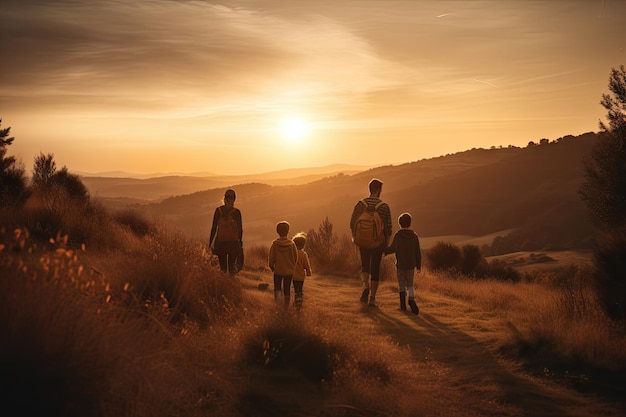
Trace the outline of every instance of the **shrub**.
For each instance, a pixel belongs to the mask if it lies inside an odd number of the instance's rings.
[[[268,269],[269,249],[268,245],[254,245],[245,250],[245,256],[244,258],[245,266],[249,269],[261,271]]]
[[[488,263],[488,267],[483,276],[485,276],[512,282],[519,282],[522,276],[519,272],[512,267],[506,264],[506,262],[495,259]]]
[[[595,268],[595,281],[597,294],[603,309],[610,318],[614,320],[622,320],[626,319],[626,226],[609,232],[604,233],[598,241],[594,251],[593,260]]]
[[[327,217],[320,225],[317,231],[312,229],[308,232],[305,249],[311,258],[312,268],[314,272],[322,274],[329,274],[341,276],[357,276],[360,269],[360,265],[358,249],[352,242],[350,238],[345,234],[338,238],[334,232],[332,224]]]
[[[114,220],[119,224],[128,227],[136,236],[145,236],[155,232],[155,227],[152,221],[148,219],[145,213],[132,209],[129,208],[125,209],[119,210],[113,214]]]
[[[12,144],[14,138],[9,136],[11,127],[0,129],[0,207],[5,206],[9,206],[20,205],[24,202],[28,195],[26,174],[23,166],[16,161],[15,157],[11,156],[6,156],[8,146]],[[0,118],[0,126],[2,121]]]
[[[432,270],[439,271],[460,271],[463,260],[463,255],[461,249],[453,243],[440,241],[426,253],[426,258],[429,266]]]
[[[245,345],[245,361],[252,365],[273,370],[293,370],[316,383],[331,380],[335,366],[333,362],[334,348],[320,337],[289,316],[285,316],[270,323],[257,334],[250,336]]]
[[[468,245],[470,244],[462,246],[462,255],[461,270],[464,274],[471,275],[483,275],[486,269],[486,261],[479,247],[475,245]]]

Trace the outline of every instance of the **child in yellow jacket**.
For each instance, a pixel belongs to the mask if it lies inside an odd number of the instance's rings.
[[[297,248],[297,258],[293,276],[293,281],[295,296],[294,305],[298,308],[302,307],[303,297],[303,287],[305,276],[311,276],[311,269],[308,255],[304,248],[306,241],[306,233],[300,232],[294,236],[293,240]]]
[[[287,237],[290,227],[289,223],[285,221],[281,221],[276,226],[276,230],[280,238],[275,239],[270,246],[268,263],[270,268],[274,274],[274,298],[277,303],[280,296],[281,288],[284,296],[284,303],[287,307],[290,302],[290,298],[291,284],[298,255],[295,243]]]

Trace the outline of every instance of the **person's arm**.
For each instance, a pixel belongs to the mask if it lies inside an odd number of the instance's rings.
[[[422,263],[421,251],[419,242],[419,238],[416,234],[416,251],[415,255],[416,259],[416,268],[419,272],[421,269],[421,261]]]
[[[297,264],[298,258],[298,250],[296,245],[292,241],[291,248],[292,246],[292,251],[294,263],[294,265]]]
[[[386,247],[385,246],[384,253],[387,254],[391,254],[396,252],[397,250],[397,234],[394,236],[390,246]]]
[[[304,253],[304,259],[306,275],[309,276],[311,276],[312,275],[310,263],[308,255],[306,252],[302,252]]]
[[[275,248],[273,242],[272,245],[270,247],[268,259],[268,264],[272,272],[274,271],[276,261]]]
[[[391,239],[393,227],[392,224],[392,218],[390,209],[387,203],[383,203],[387,210],[385,210],[386,214],[383,218],[384,220],[384,233],[386,237],[385,245],[389,245]]]
[[[219,207],[215,209],[212,225],[210,233],[209,243],[209,247],[213,249],[214,242],[213,241],[215,237],[217,229],[217,224],[220,217],[220,209]]]
[[[238,209],[234,209],[236,210],[233,214],[233,216],[238,226],[238,233],[240,245],[242,246],[242,237],[243,233],[242,220],[242,215],[240,210]]]
[[[362,201],[358,201],[353,210],[350,222],[350,225],[351,235],[354,236],[354,230],[356,221],[363,211],[364,207]]]

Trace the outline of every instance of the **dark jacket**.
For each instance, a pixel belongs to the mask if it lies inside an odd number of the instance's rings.
[[[412,229],[401,229],[395,233],[390,247],[385,249],[385,254],[396,253],[396,266],[400,269],[410,269],[414,268],[421,269],[421,253],[418,236]]]

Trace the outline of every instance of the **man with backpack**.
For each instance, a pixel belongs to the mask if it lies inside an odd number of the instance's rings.
[[[370,196],[361,200],[355,205],[350,222],[350,226],[354,243],[359,246],[361,262],[361,272],[360,277],[363,284],[363,289],[360,299],[361,303],[367,303],[371,306],[376,306],[375,301],[380,275],[380,264],[384,250],[388,245],[392,232],[392,224],[390,207],[380,199],[383,182],[377,179],[372,179],[369,183]]]
[[[224,204],[216,208],[210,233],[209,244],[214,254],[218,256],[220,268],[223,272],[229,272],[232,276],[243,266],[242,225],[242,218],[240,210],[234,207],[234,203],[236,199],[236,195],[234,189],[227,189],[224,196]]]

